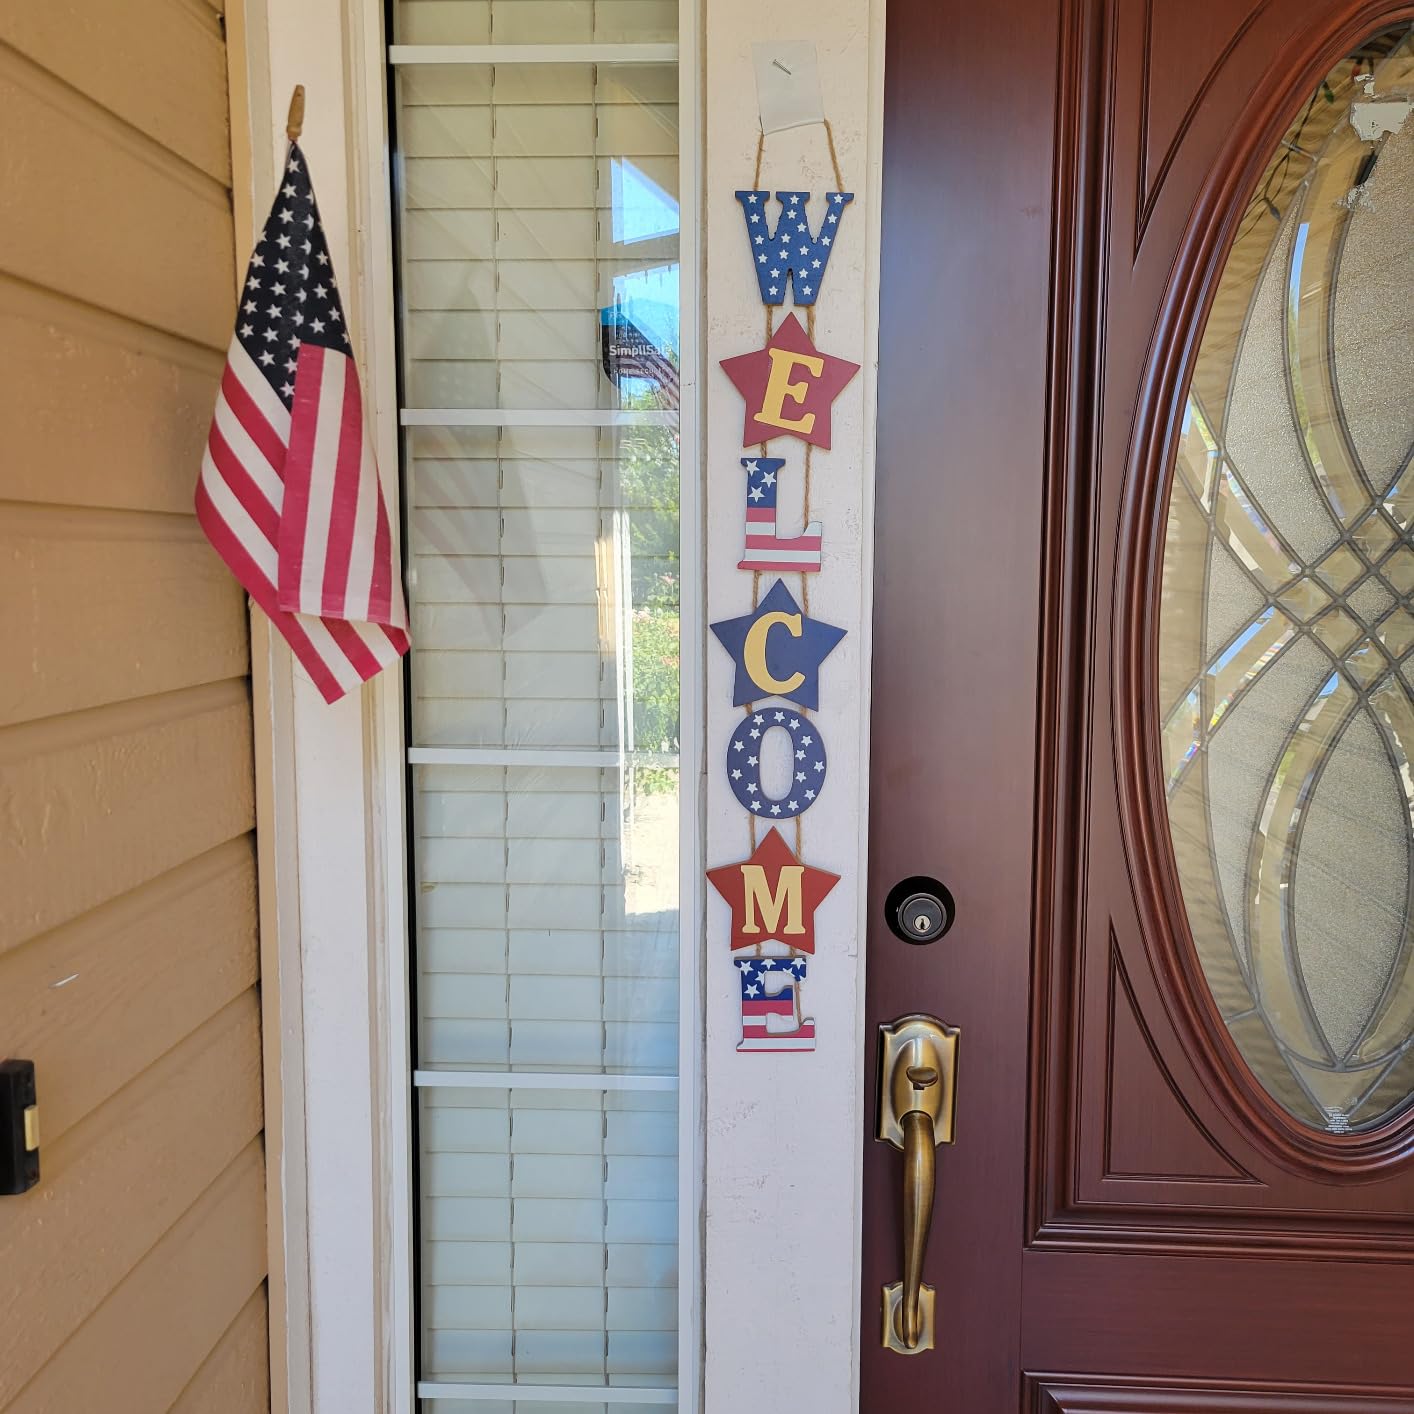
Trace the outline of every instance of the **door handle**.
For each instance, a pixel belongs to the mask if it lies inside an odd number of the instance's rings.
[[[934,1206],[936,1147],[953,1141],[959,1031],[928,1015],[914,1014],[880,1026],[878,1139],[903,1150],[903,1280],[886,1285],[882,1292],[882,1342],[885,1348],[910,1356],[934,1348],[934,1288],[921,1280]]]

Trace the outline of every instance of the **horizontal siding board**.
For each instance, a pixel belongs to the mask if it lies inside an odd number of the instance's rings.
[[[222,365],[219,353],[0,275],[0,346],[7,350],[6,375],[0,382],[0,425],[6,429],[4,493],[8,500],[190,514],[196,475],[200,465]]]
[[[230,137],[227,122],[225,49],[220,22],[214,10],[182,0],[126,0],[120,5],[108,0],[47,0],[42,4],[9,5],[0,10],[0,42],[4,42],[138,130],[228,187],[231,178]]]
[[[72,1333],[255,1137],[261,1129],[259,1003],[253,989],[244,994],[53,1145],[43,1148],[43,1184],[0,1210],[0,1267],[8,1278],[0,1289],[0,1408],[5,1406],[65,1341],[71,1363],[82,1347]],[[36,1408],[101,1409],[105,1403],[76,1400]],[[156,1319],[148,1343],[153,1346],[169,1336]],[[228,1322],[256,1284],[252,1281],[226,1316]],[[200,1282],[185,1298],[201,1299]],[[134,1409],[166,1408],[164,1404],[132,1405]]]
[[[8,1052],[33,1058],[40,1081],[44,1139],[47,1147],[258,980],[255,859],[252,839],[247,836],[222,846],[0,958],[0,1032]]]
[[[0,529],[0,639],[12,647],[12,667],[0,681],[0,726],[245,675],[249,668],[245,594],[207,543],[194,517],[155,516],[120,512],[10,508]]]
[[[253,761],[248,687],[242,683],[218,684],[0,731],[0,809],[5,817],[11,878],[0,898],[0,953],[253,828]]]
[[[227,274],[235,268],[230,192],[9,50],[0,47],[0,130],[6,135],[6,180],[0,186],[0,271],[214,348],[225,349],[233,326],[235,290]]]
[[[264,1286],[253,1294],[171,1409],[168,1414],[265,1414],[269,1409],[270,1382],[267,1343],[268,1305]]]
[[[241,1148],[232,1161],[178,1218],[167,1233],[6,1410],[6,1414],[67,1414],[101,1410],[105,1414],[149,1414],[170,1409],[265,1276],[265,1204],[263,1160],[258,1139]],[[238,1414],[236,1409],[223,1404],[204,1406],[215,1414]]]

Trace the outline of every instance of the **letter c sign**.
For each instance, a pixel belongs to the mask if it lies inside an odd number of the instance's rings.
[[[802,686],[806,680],[804,673],[795,670],[788,678],[778,679],[772,675],[767,663],[766,649],[768,636],[772,628],[779,625],[785,628],[792,637],[799,639],[803,633],[801,612],[789,613],[777,611],[763,614],[753,622],[745,637],[743,657],[747,671],[753,683],[769,696],[788,696]]]

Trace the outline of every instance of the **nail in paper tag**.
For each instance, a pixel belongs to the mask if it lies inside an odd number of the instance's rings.
[[[753,44],[753,54],[762,131],[767,134],[794,127],[822,122],[824,117],[819,75],[817,50],[814,41],[803,40]]]

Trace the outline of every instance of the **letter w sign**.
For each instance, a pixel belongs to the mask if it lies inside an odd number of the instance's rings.
[[[810,232],[806,210],[810,193],[782,191],[775,194],[782,211],[772,232],[765,209],[770,195],[764,191],[737,191],[735,195],[743,210],[762,301],[768,305],[783,305],[788,281],[793,283],[793,301],[798,307],[815,304],[846,206],[853,201],[853,193],[827,192],[827,208],[817,233]]]

